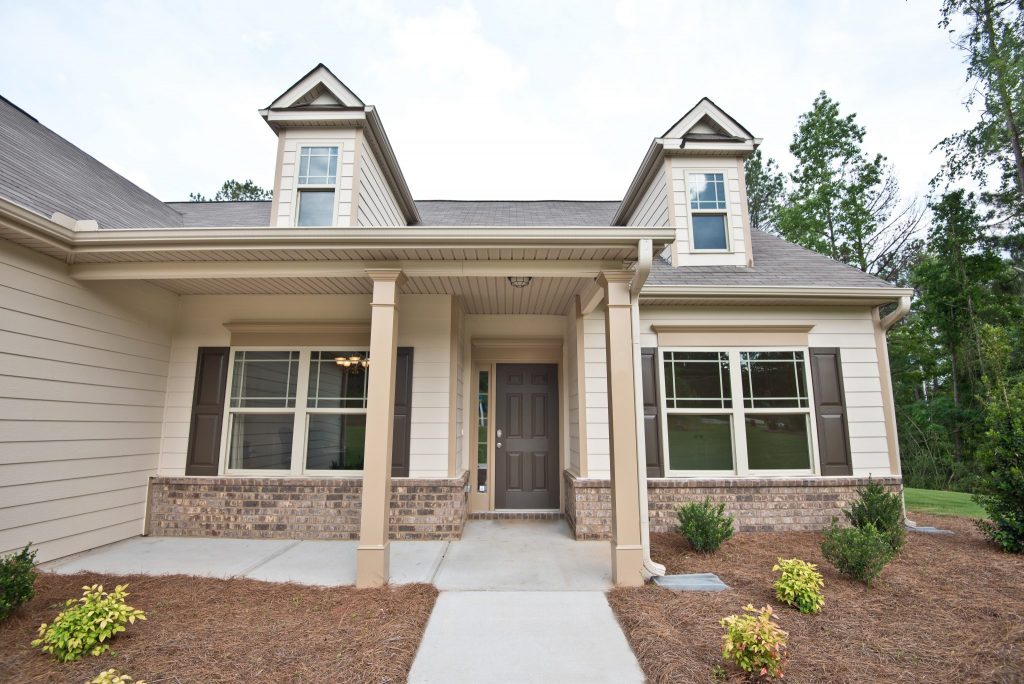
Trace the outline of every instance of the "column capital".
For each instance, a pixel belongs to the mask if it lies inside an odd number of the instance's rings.
[[[606,307],[631,307],[630,294],[630,286],[635,274],[631,271],[602,271],[597,281],[605,293]]]
[[[404,275],[402,269],[398,268],[369,268],[365,270],[368,277],[375,282],[393,282],[400,285],[404,280]]]

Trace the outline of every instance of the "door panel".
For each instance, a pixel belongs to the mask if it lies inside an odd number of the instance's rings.
[[[495,506],[499,509],[557,509],[559,505],[559,458],[557,366],[552,364],[498,364],[495,391],[495,413],[494,430],[502,430],[499,438],[495,432]]]

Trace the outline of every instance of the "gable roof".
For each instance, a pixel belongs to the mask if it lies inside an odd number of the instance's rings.
[[[700,123],[709,122],[711,126],[728,137],[744,140],[754,140],[754,135],[709,98],[705,96],[666,131],[661,138],[679,138],[684,136]]]
[[[96,220],[101,228],[125,228],[143,226],[179,227],[184,224],[178,212],[55,133],[0,95],[0,195],[48,218],[57,211],[77,220]]]
[[[322,105],[361,108],[365,106],[364,102],[328,68],[323,63],[319,63],[271,103],[266,109],[287,108]]]

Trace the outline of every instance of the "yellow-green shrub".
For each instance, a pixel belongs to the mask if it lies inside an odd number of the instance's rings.
[[[749,604],[743,608],[746,614],[728,616],[719,622],[727,630],[723,638],[723,660],[734,663],[744,671],[758,678],[779,678],[783,677],[787,653],[786,640],[789,634],[782,630],[772,619],[772,611],[770,605],[758,610]]]
[[[774,585],[776,598],[781,602],[796,608],[802,613],[816,614],[821,610],[824,604],[824,597],[821,591],[824,585],[823,577],[816,569],[817,565],[798,559],[785,559],[779,558],[777,564],[773,566],[772,571],[781,573]]]
[[[146,684],[145,680],[135,680],[131,677],[125,674],[120,674],[117,669],[111,668],[100,673],[90,680],[87,684]]]
[[[40,647],[42,651],[52,654],[58,661],[67,662],[76,660],[86,653],[97,656],[109,649],[109,640],[126,629],[124,624],[146,619],[143,611],[135,609],[125,604],[127,585],[118,585],[113,592],[104,592],[102,585],[83,586],[83,596],[77,600],[71,599],[67,600],[65,610],[58,614],[50,626],[43,622],[38,631],[39,637],[31,642],[32,646]]]

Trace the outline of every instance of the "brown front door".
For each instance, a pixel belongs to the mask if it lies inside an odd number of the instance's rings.
[[[495,508],[500,509],[557,509],[559,505],[559,463],[557,366],[552,364],[498,364],[495,401]]]

